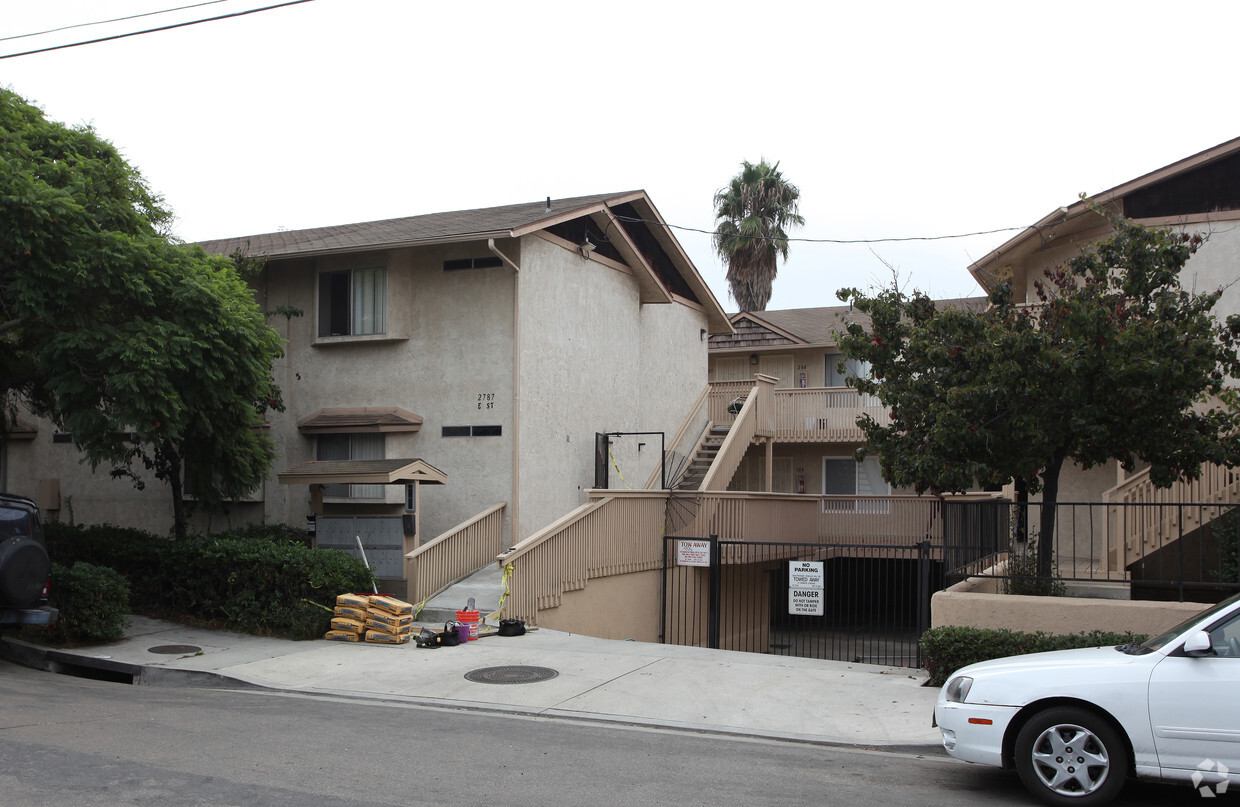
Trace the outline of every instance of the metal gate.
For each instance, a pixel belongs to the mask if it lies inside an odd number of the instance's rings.
[[[930,627],[930,598],[944,583],[942,547],[927,541],[911,545],[819,544],[723,541],[712,538],[667,537],[664,544],[662,638],[664,643],[773,654],[912,667],[921,666],[918,638]]]

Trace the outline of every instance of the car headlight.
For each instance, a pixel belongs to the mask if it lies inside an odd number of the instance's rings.
[[[949,680],[945,687],[945,697],[947,701],[952,702],[962,703],[966,701],[967,697],[973,683],[973,678],[966,676],[958,676]]]

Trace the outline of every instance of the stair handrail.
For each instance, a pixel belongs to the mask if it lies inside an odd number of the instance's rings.
[[[409,600],[419,602],[434,596],[449,586],[488,565],[503,548],[503,511],[507,506],[507,502],[499,502],[464,522],[421,545],[405,555],[405,564]]]
[[[703,389],[695,403],[691,406],[687,415],[682,422],[678,430],[669,442],[667,448],[669,454],[674,453],[682,444],[692,425],[705,414],[705,409],[712,388],[708,383]],[[656,489],[657,482],[664,481],[670,487],[674,487],[673,479],[662,480],[661,466],[656,465],[647,480],[644,488],[648,490]],[[694,446],[701,445],[702,436],[709,430],[711,424],[708,416],[705,425],[698,433]]]

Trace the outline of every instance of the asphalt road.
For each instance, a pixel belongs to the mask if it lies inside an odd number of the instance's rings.
[[[1013,775],[948,759],[766,740],[747,740],[692,733],[254,691],[130,686],[39,672],[0,662],[0,805],[96,807],[120,805],[278,807],[371,807],[379,805],[476,805],[488,807],[585,807],[620,805],[714,805],[748,807],[783,805],[1033,805]],[[1128,787],[1121,804],[1163,804],[1197,796],[1191,791],[1139,784]]]

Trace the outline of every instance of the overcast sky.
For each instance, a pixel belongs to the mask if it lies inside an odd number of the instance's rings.
[[[714,225],[712,198],[744,161],[773,160],[802,191],[803,238],[844,240],[938,236],[1026,226],[1052,210],[1238,136],[1234,57],[1240,7],[1236,2],[809,2],[415,2],[411,0],[315,0],[297,5],[158,33],[0,61],[0,81],[62,122],[89,125],[117,145],[177,214],[176,235],[190,241],[643,188],[670,224],[709,231]],[[965,267],[1013,235],[1009,232],[961,239],[856,245],[796,242],[775,283],[771,309],[834,305],[838,287],[884,285],[894,265],[905,282],[942,299],[979,293]],[[188,4],[194,0],[0,0],[0,38]],[[0,42],[4,54],[272,5],[279,0],[229,0],[173,13]],[[736,310],[708,235],[679,228],[675,233],[727,311]]]

